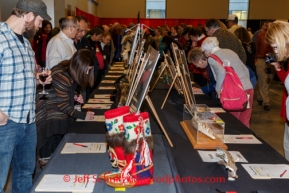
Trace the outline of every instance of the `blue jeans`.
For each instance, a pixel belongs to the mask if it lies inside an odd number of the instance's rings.
[[[0,182],[0,193],[4,193],[3,189],[6,182],[10,166],[12,163],[12,189],[13,193],[28,193],[32,187],[32,176],[34,172],[36,159],[36,145],[37,141],[36,128],[36,123],[28,124],[16,123],[10,120],[9,120],[7,124],[3,126],[0,126]]]

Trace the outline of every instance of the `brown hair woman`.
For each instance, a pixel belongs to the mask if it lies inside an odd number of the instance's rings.
[[[94,76],[93,67],[94,63],[93,54],[87,49],[81,49],[75,53],[71,59],[62,62],[55,66],[51,69],[52,83],[51,88],[46,91],[50,92],[47,96],[49,100],[39,100],[39,95],[36,100],[36,121],[38,142],[39,156],[39,163],[42,168],[46,165],[52,154],[54,152],[61,140],[63,135],[67,133],[67,131],[74,119],[79,118],[79,119],[92,120],[94,117],[94,112],[80,112],[74,109],[74,102],[77,101],[83,104],[83,99],[81,95],[77,95],[76,89],[84,90],[87,85],[93,86],[94,80]]]

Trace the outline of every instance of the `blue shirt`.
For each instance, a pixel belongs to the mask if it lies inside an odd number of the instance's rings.
[[[34,53],[30,44],[28,40],[24,37],[24,45],[18,38],[10,28],[6,22],[0,22],[0,110],[9,116],[9,119],[17,123],[27,123],[27,117],[29,112],[29,123],[35,122],[35,100],[36,84],[36,80],[34,75],[35,63]]]
[[[201,88],[204,94],[207,94],[212,92],[216,90],[215,89],[216,82],[210,67],[208,64],[206,68],[207,74],[209,79],[207,85],[202,87]]]

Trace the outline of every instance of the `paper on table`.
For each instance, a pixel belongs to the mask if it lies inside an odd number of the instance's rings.
[[[101,83],[114,83],[116,81],[112,80],[102,80]]]
[[[226,113],[226,111],[222,108],[213,107],[209,107],[212,113]]]
[[[102,90],[114,90],[116,88],[113,86],[100,86],[99,89]]]
[[[117,78],[121,76],[122,75],[105,75],[105,78]]]
[[[254,135],[226,135],[228,134],[224,135],[224,143],[228,143],[243,144],[262,144],[262,142],[257,139]]]
[[[121,67],[113,66],[109,69],[114,70],[124,70],[124,67]]]
[[[204,151],[198,150],[198,152],[204,163],[205,162],[217,162],[221,160],[219,157],[216,157],[216,151]],[[232,156],[234,158],[235,162],[248,162],[242,154],[238,151],[229,151],[229,152]]]
[[[92,176],[92,175],[85,177],[85,175],[83,174],[75,174],[67,175],[63,174],[63,175],[50,174],[46,174],[42,179],[38,185],[35,190],[37,192],[93,192],[93,191],[95,184],[96,176]]]
[[[252,178],[257,179],[269,179],[273,178],[284,179],[289,179],[289,165],[283,164],[241,164],[244,168],[249,174]]]
[[[90,120],[88,120],[76,119],[77,122],[105,122],[105,117],[102,115],[94,115],[94,119]]]
[[[123,71],[108,71],[108,73],[123,73]]]
[[[81,108],[97,109],[110,109],[111,105],[112,104],[83,104],[85,105]]]
[[[89,99],[87,103],[112,103],[114,102],[109,100],[111,99]]]
[[[96,94],[95,93],[94,98],[102,98],[109,99],[110,97],[110,95],[108,94]]]
[[[198,95],[199,94],[204,94],[202,90],[199,88],[193,87],[193,93]]]
[[[66,143],[61,152],[61,154],[68,154],[85,153],[105,153],[107,148],[107,143]],[[88,147],[83,147],[86,146]],[[75,145],[76,144],[78,145]],[[81,146],[82,145],[84,146]]]

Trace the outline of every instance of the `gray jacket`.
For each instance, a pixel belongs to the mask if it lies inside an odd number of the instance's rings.
[[[253,88],[252,83],[251,85],[250,79],[249,72],[247,68],[240,59],[236,53],[231,50],[227,49],[221,49],[211,54],[213,54],[219,57],[225,65],[225,66],[228,65],[229,60],[230,64],[235,71],[237,75],[238,75],[245,91],[246,90]],[[215,60],[213,58],[209,57],[208,62],[212,70],[215,77],[216,83],[215,91],[220,92],[222,87],[226,72],[222,65]]]

